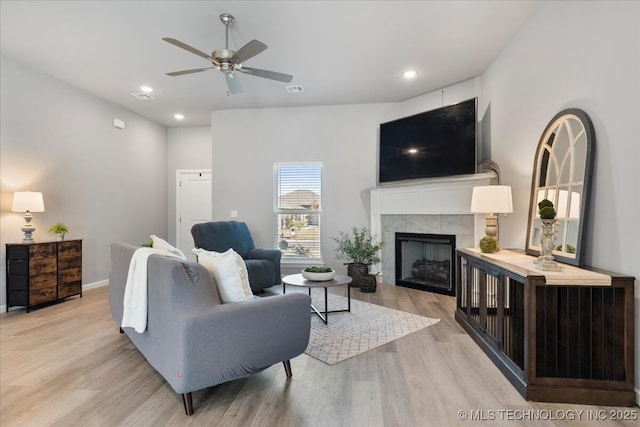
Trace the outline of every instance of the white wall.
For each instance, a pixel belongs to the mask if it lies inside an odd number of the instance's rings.
[[[46,231],[52,223],[63,221],[71,228],[68,238],[83,238],[83,285],[107,280],[109,271],[109,250],[111,242],[119,240],[135,243],[145,242],[150,234],[167,230],[167,131],[164,127],[113,105],[21,64],[3,55],[0,62],[1,85],[0,126],[0,243],[1,247],[0,280],[0,305],[6,304],[5,243],[22,241],[23,214],[11,212],[13,191],[33,190],[43,192],[46,212],[34,213],[35,241],[52,240]],[[113,128],[112,121],[115,117],[127,122],[124,130]]]
[[[594,124],[596,137],[595,167],[590,210],[591,217],[587,230],[585,264],[640,278],[640,177],[638,170],[640,161],[640,2],[548,2],[543,5],[483,76],[482,101],[491,111],[491,147],[494,159],[501,167],[503,182],[513,187],[514,214],[501,221],[501,240],[505,246],[523,247],[526,237],[527,214],[534,156],[538,141],[546,125],[557,112],[570,107],[581,108],[589,114]],[[636,340],[635,351],[636,391],[640,383],[640,287],[636,279]]]
[[[176,244],[176,171],[183,169],[211,169],[212,157],[211,127],[187,127],[185,128],[169,128],[168,133],[168,223],[169,224],[166,236],[167,240],[173,244]]]
[[[247,222],[258,246],[273,247],[273,162],[292,162],[321,161],[323,165],[323,257],[325,262],[337,268],[342,268],[342,262],[335,259],[333,242],[330,238],[337,235],[337,230],[348,230],[351,225],[368,225],[369,190],[376,182],[377,125],[387,117],[394,106],[386,104],[317,107],[229,110],[212,112],[213,158],[213,215],[215,220],[229,220],[230,210],[238,210],[238,220]]]

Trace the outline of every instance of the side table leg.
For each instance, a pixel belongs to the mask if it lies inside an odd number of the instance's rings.
[[[328,324],[328,291],[327,287],[324,288],[325,304],[325,324]]]
[[[346,311],[350,312],[351,311],[350,296],[350,288],[351,288],[350,284],[347,284],[348,296],[347,295],[348,303],[348,310]]]

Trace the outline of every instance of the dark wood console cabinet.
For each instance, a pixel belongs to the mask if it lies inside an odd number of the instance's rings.
[[[525,399],[535,401],[624,406],[635,406],[634,374],[634,278],[600,270],[565,266],[583,272],[595,272],[610,280],[610,284],[581,284],[580,280],[567,280],[567,284],[562,284],[562,277],[557,275],[551,280],[538,270],[527,269],[510,262],[510,257],[486,256],[472,249],[458,249],[456,253],[456,319],[490,358]],[[523,254],[514,254],[520,257],[528,257]]]
[[[26,306],[27,312],[33,307],[44,304],[59,301],[67,297],[77,295],[82,296],[82,240],[70,240],[54,242],[6,244],[6,311],[12,306]]]

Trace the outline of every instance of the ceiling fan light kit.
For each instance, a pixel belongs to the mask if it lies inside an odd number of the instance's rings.
[[[209,67],[185,70],[167,73],[166,74],[173,77],[215,69],[224,74],[228,89],[231,94],[237,94],[242,93],[242,87],[235,73],[236,71],[254,76],[287,83],[291,82],[293,76],[287,74],[266,70],[246,67],[242,64],[247,60],[267,49],[267,45],[257,40],[252,40],[243,46],[237,51],[230,50],[228,46],[228,36],[229,26],[235,22],[235,18],[229,14],[220,14],[220,20],[225,26],[225,48],[215,50],[209,55],[191,46],[176,39],[170,38],[163,38],[163,40],[171,44],[203,58],[208,60],[213,66]]]

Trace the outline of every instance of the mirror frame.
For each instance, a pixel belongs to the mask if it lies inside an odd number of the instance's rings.
[[[572,108],[563,110],[554,116],[545,129],[540,138],[535,154],[532,179],[525,252],[530,255],[540,256],[540,248],[532,245],[533,229],[537,216],[537,195],[540,181],[542,152],[544,151],[550,136],[569,119],[577,119],[583,126],[586,138],[586,156],[584,168],[584,175],[581,196],[575,255],[568,252],[553,250],[554,260],[567,264],[578,266],[582,266],[583,254],[582,244],[589,214],[589,204],[593,171],[595,143],[595,133],[591,120],[585,111],[578,109]]]

